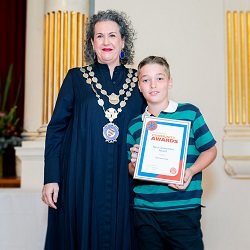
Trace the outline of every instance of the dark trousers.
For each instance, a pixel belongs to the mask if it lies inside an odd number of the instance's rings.
[[[167,212],[156,212],[140,210],[139,209],[135,210],[135,222],[136,232],[138,237],[139,249],[144,250],[203,250],[204,248],[202,237],[202,233],[200,225],[201,213],[201,207],[193,209]]]

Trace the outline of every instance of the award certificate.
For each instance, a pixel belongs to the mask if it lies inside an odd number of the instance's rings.
[[[167,119],[157,117],[145,116],[142,129],[140,144],[140,148],[134,174],[134,179],[139,179],[158,182],[166,183],[183,184],[183,180],[185,169],[188,144],[190,127],[190,121]]]

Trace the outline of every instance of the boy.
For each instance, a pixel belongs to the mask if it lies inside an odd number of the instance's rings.
[[[127,140],[129,158],[131,161],[129,164],[129,173],[133,175],[139,149],[140,137],[143,120],[144,115],[149,115],[164,118],[179,120],[185,120],[191,122],[187,155],[186,166],[183,185],[171,184],[160,184],[156,182],[144,181],[140,181],[136,180],[135,184],[134,193],[135,225],[140,249],[147,250],[177,249],[196,250],[204,249],[200,224],[201,215],[202,175],[202,170],[209,166],[214,160],[217,154],[216,143],[204,120],[204,119],[198,108],[193,105],[188,103],[182,104],[176,103],[168,99],[168,91],[172,86],[169,65],[163,57],[149,56],[141,61],[138,66],[138,81],[139,88],[147,101],[148,106],[143,114],[137,117],[130,122],[128,131]]]

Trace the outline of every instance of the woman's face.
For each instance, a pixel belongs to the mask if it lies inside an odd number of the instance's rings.
[[[121,37],[121,35],[117,23],[112,21],[100,21],[102,22],[97,22],[95,25],[94,35],[94,39],[91,41],[99,63],[106,64],[114,67],[120,65],[120,58],[119,60],[120,53],[124,46],[124,41]]]

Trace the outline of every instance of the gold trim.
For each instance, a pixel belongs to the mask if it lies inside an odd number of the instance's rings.
[[[44,123],[48,123],[48,108],[49,90],[49,53],[49,34],[50,28],[49,21],[49,15],[46,15],[45,20],[45,30],[46,28],[45,35],[45,39],[44,37],[45,43],[45,73],[44,80],[45,78],[44,90],[45,94],[44,95],[44,105],[43,103],[44,109],[44,119],[43,117]]]
[[[248,124],[250,124],[250,12],[246,12],[246,23],[247,37],[246,41],[247,47],[247,97],[248,103],[247,108],[248,106],[248,113],[247,111],[248,117]]]
[[[86,24],[88,20],[88,19],[83,13],[82,15],[82,41],[85,41],[86,37]],[[83,46],[82,53],[82,64],[83,66],[86,65],[85,59],[84,56],[84,48]]]
[[[227,41],[227,71],[228,80],[227,85],[228,125],[250,125],[250,11],[246,12],[246,16],[242,10],[238,14],[237,11],[232,11],[234,12],[227,11],[226,16],[226,25],[227,33],[226,37]]]
[[[48,113],[51,118],[51,114],[52,115],[54,107],[54,50],[55,40],[54,36],[55,32],[55,12],[51,12],[53,13],[50,13],[50,34],[49,32],[50,38],[50,42],[49,49],[50,47],[49,62],[49,101],[49,108]]]
[[[71,11],[70,16],[71,16],[70,21],[70,68],[73,68],[74,66],[75,50],[75,12]]]
[[[240,15],[240,61],[241,79],[241,120],[242,124],[246,124],[246,98],[245,73],[245,50],[244,43],[245,39],[244,24],[244,14],[241,10]]]
[[[61,64],[61,11],[58,11],[57,14],[57,35],[56,52],[56,97],[58,94],[60,89],[60,85],[61,79],[60,80]]]
[[[238,35],[239,31],[238,30],[238,15],[236,11],[234,11],[233,13],[233,17],[234,35],[234,91],[235,97],[234,95],[235,111],[235,119],[234,119],[236,124],[239,124],[240,120],[240,111],[239,94],[239,71],[238,66],[239,68],[239,62],[238,57],[239,59],[238,46],[239,46]]]
[[[67,73],[68,67],[68,13],[66,10],[64,13],[64,24],[63,41],[63,77],[64,79]]]
[[[232,93],[232,71],[232,33],[231,18],[231,14],[228,10],[227,15],[227,48],[228,58],[227,62],[228,74],[228,122],[229,124],[233,124],[233,107],[232,102],[233,98]]]
[[[243,160],[250,160],[250,156],[234,156],[236,155],[233,156],[223,155],[223,158],[229,160],[240,160],[238,161]]]
[[[81,63],[81,13],[77,13],[77,30],[76,47],[76,65],[77,67],[81,67],[82,66]]]

